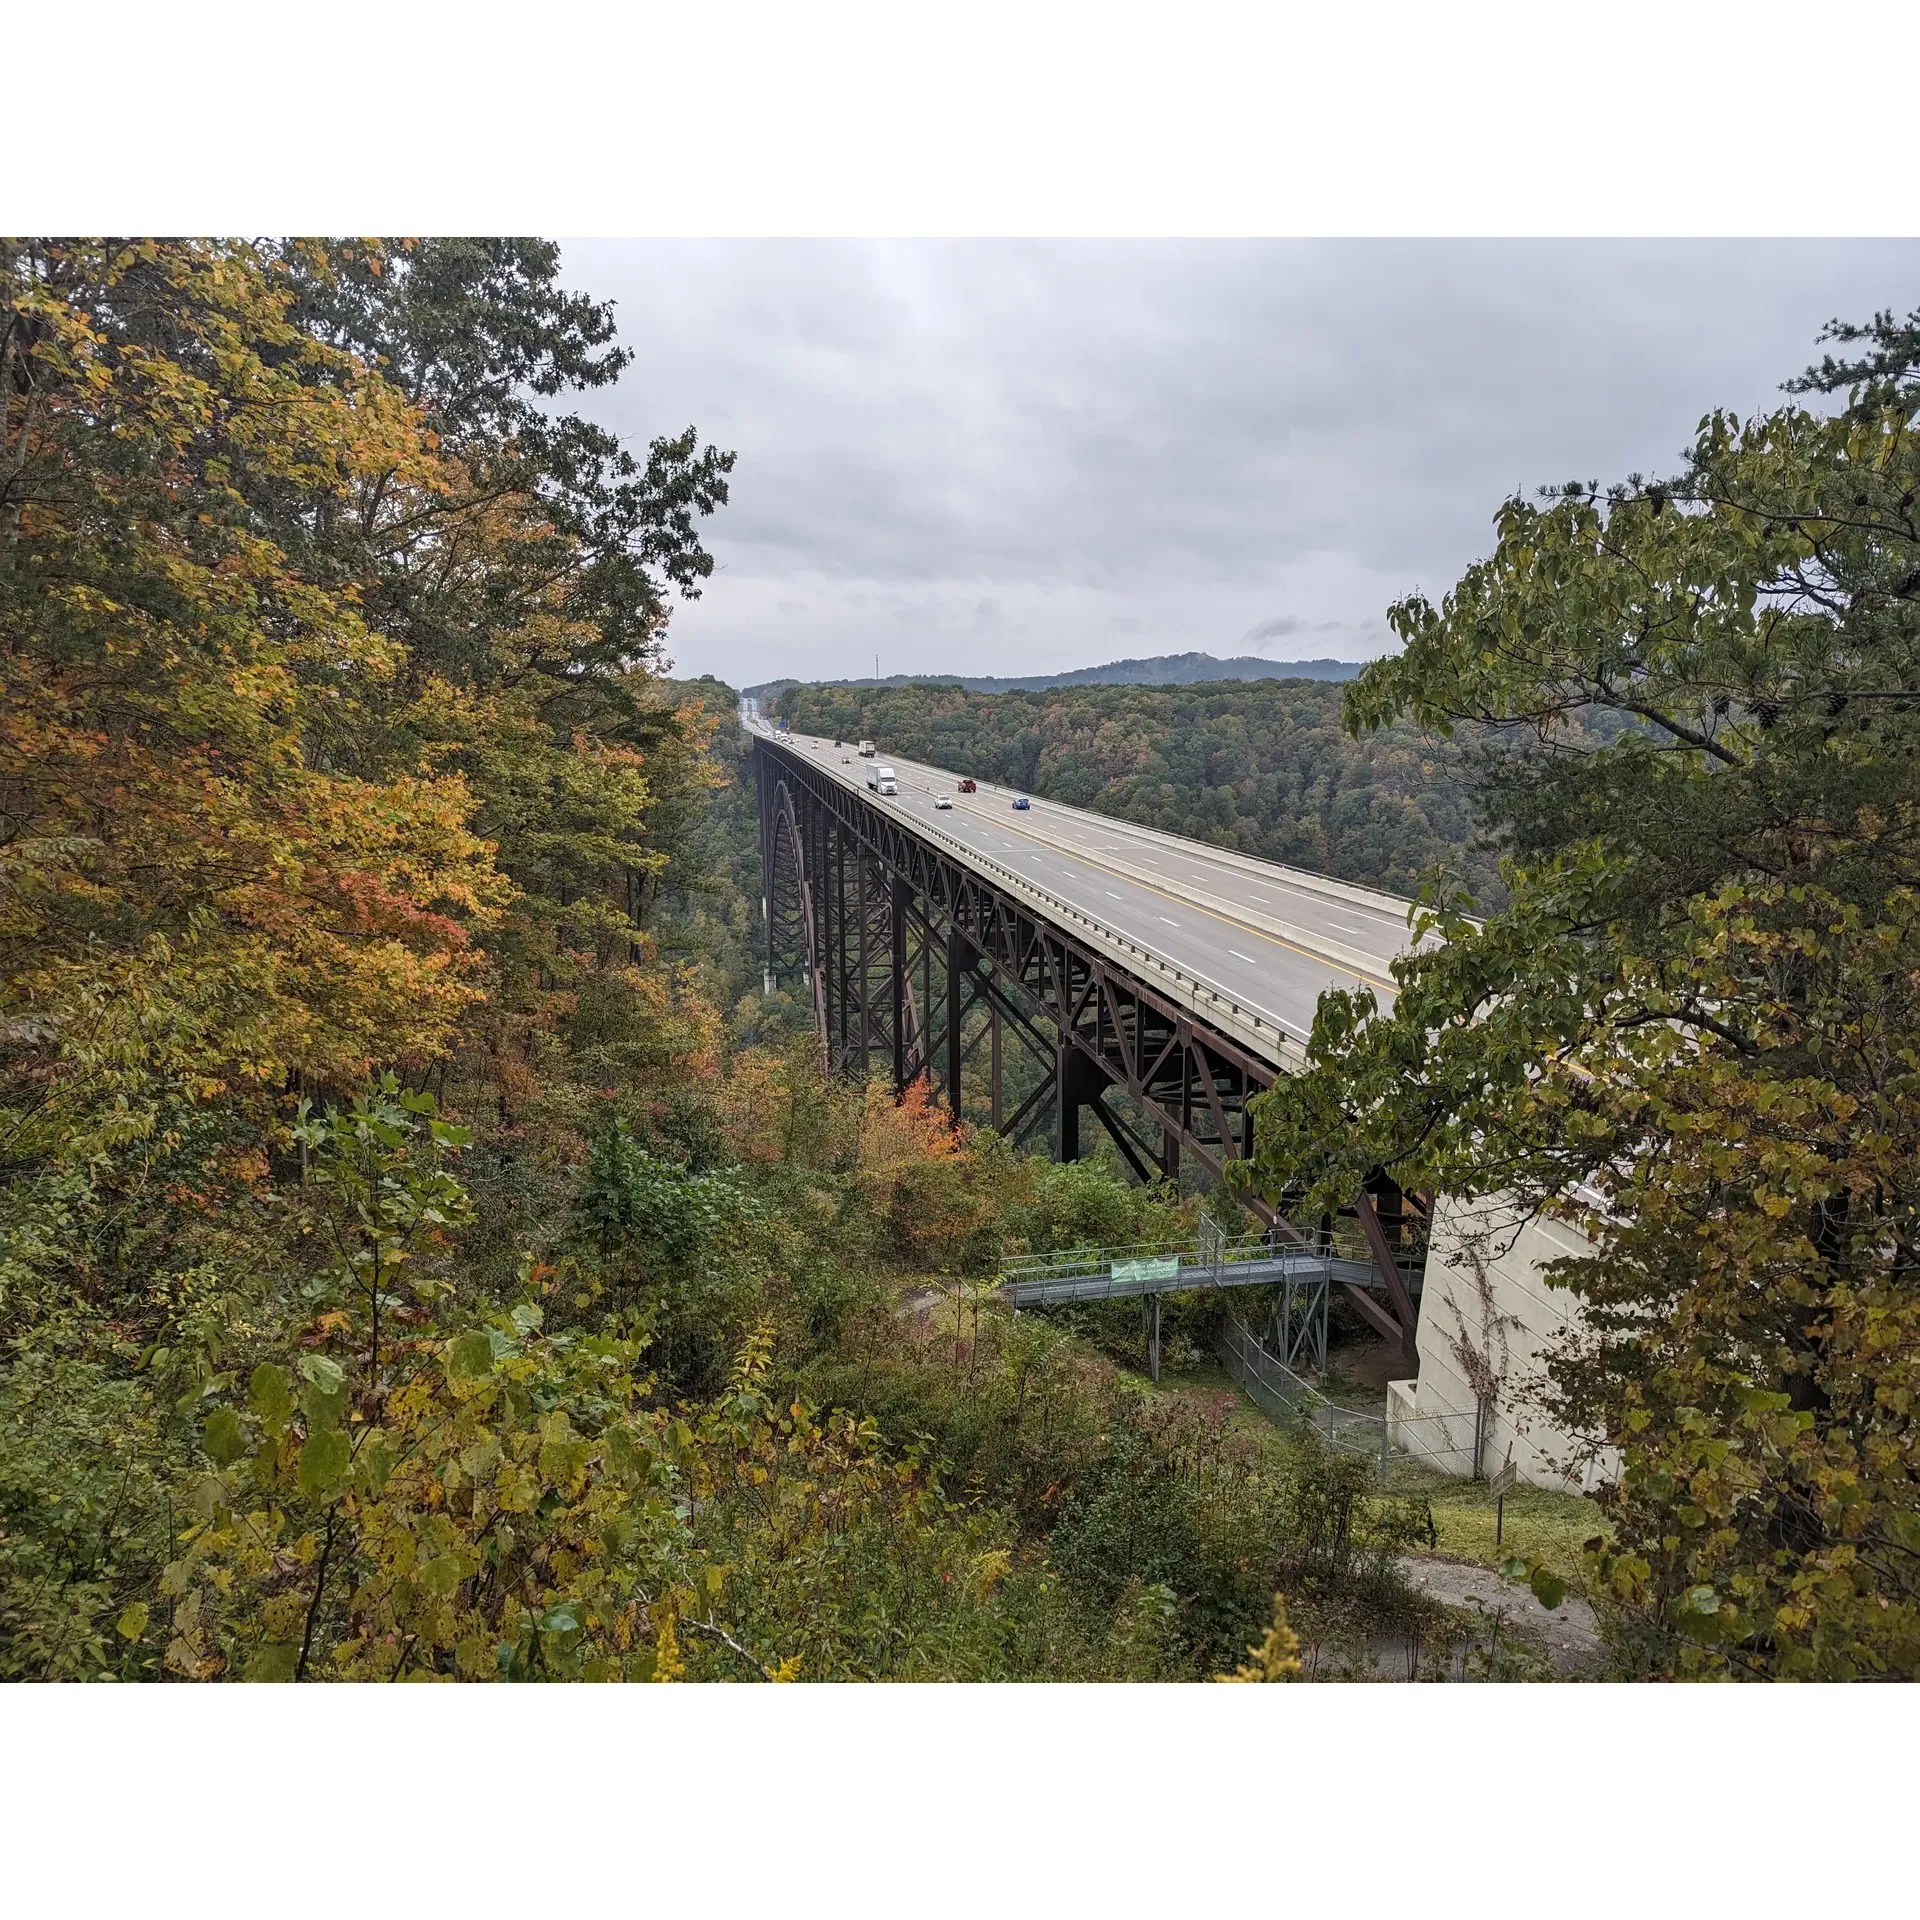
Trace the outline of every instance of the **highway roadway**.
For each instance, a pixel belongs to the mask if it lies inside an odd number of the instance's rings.
[[[1031,879],[1033,883],[1305,1042],[1320,993],[1331,987],[1368,987],[1384,1007],[1393,999],[1389,962],[1412,945],[1408,901],[1031,797],[1030,811],[1014,810],[1015,791],[981,781],[975,794],[960,794],[956,774],[881,751],[875,759],[896,769],[899,795],[867,798],[944,833]],[[868,762],[858,759],[854,745],[798,734],[776,735],[754,714],[743,720],[865,793]],[[935,808],[939,796],[952,800],[951,809]]]

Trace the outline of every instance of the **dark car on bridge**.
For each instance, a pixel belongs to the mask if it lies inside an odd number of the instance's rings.
[[[1031,803],[1029,797],[1021,796],[1013,799],[1011,805],[1013,810],[1030,810]]]

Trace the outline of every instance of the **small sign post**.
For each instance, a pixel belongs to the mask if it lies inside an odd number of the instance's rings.
[[[1490,1485],[1496,1499],[1496,1547],[1502,1545],[1504,1517],[1504,1501],[1507,1494],[1517,1483],[1518,1476],[1509,1451],[1508,1459],[1492,1478]]]

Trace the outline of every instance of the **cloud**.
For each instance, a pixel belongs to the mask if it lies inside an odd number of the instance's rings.
[[[1256,644],[1288,638],[1303,630],[1304,623],[1294,616],[1280,616],[1260,623],[1249,629],[1242,637],[1245,644]]]
[[[1438,596],[1490,542],[1490,519],[1505,496],[1541,483],[1669,468],[1705,409],[1774,405],[1779,381],[1804,364],[1827,317],[1920,302],[1920,242],[576,243],[564,249],[568,282],[614,301],[634,363],[619,385],[580,403],[634,443],[686,423],[739,453],[731,503],[704,528],[720,568],[672,629],[682,669],[761,679],[769,655],[805,656],[808,671],[870,672],[876,644],[896,670],[1046,671],[1110,658],[1119,633],[1129,654],[1289,643],[1357,659],[1385,648],[1384,608],[1414,588]]]
[[[1309,622],[1293,615],[1284,615],[1262,621],[1247,630],[1241,637],[1240,644],[1262,652],[1282,641],[1293,642],[1295,652],[1303,645],[1319,645],[1331,639],[1335,645],[1353,633],[1365,630],[1370,623],[1362,623],[1356,628],[1352,622],[1333,619]],[[1363,654],[1339,657],[1368,657]]]

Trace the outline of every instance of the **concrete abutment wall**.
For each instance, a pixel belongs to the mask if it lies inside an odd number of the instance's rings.
[[[1479,1433],[1480,1472],[1489,1477],[1511,1458],[1522,1483],[1556,1490],[1590,1492],[1616,1477],[1618,1456],[1553,1423],[1538,1405],[1547,1351],[1579,1323],[1580,1305],[1570,1293],[1549,1285],[1543,1270],[1551,1260],[1590,1253],[1592,1245],[1574,1229],[1556,1221],[1524,1218],[1498,1199],[1470,1204],[1442,1199],[1436,1202],[1417,1330],[1418,1380],[1392,1383],[1388,1406],[1402,1415],[1394,1424],[1407,1453],[1429,1456],[1437,1470],[1471,1475],[1481,1389],[1492,1388],[1492,1400]]]

